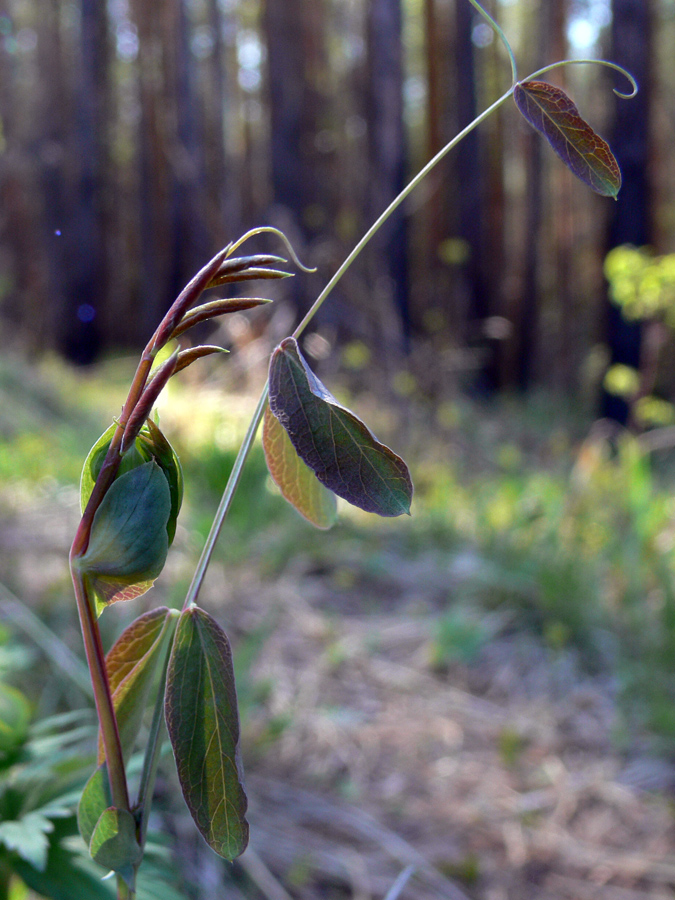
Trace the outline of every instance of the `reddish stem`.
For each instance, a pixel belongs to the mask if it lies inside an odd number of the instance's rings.
[[[87,660],[91,676],[96,706],[105,752],[113,804],[116,808],[130,811],[130,804],[119,733],[106,667],[100,632],[90,597],[81,574],[73,567],[71,571]]]

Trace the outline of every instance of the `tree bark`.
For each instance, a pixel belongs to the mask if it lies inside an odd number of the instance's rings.
[[[628,102],[617,98],[610,144],[621,167],[623,183],[608,226],[607,250],[626,243],[642,246],[650,243],[653,234],[650,165],[651,156],[650,117],[652,98],[653,0],[614,0],[611,34],[612,46],[611,58],[632,73],[639,85],[639,94]],[[612,362],[640,368],[641,329],[639,323],[629,323],[622,316],[619,308],[608,301],[606,309],[606,334]],[[628,417],[628,408],[624,399],[604,393],[602,404],[602,414],[625,424]],[[621,81],[619,90],[625,89],[625,81]]]
[[[370,192],[368,204],[373,221],[403,188],[405,183],[405,136],[403,116],[403,79],[402,20],[400,0],[371,0],[368,8],[367,37],[369,67],[367,109]],[[410,322],[407,288],[407,244],[405,218],[400,207],[375,237],[371,249],[371,278],[375,294],[380,297],[383,308],[380,318],[380,325],[388,339],[403,348],[407,347],[410,334]],[[398,315],[400,329],[388,327],[392,320],[389,312],[393,306]]]

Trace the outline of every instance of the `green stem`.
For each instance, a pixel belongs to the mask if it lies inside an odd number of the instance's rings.
[[[577,59],[564,60],[549,64],[528,76],[524,81],[528,81],[533,80],[553,70],[570,65],[583,64],[591,64],[598,65],[615,70],[622,74],[630,83],[632,89],[630,93],[623,93],[613,88],[614,93],[619,97],[623,99],[630,99],[636,95],[638,91],[638,86],[636,80],[626,69],[619,65],[606,60],[596,59],[579,58]]]
[[[512,87],[460,132],[431,159],[388,206],[358,242],[327,284],[292,335],[296,338],[302,333],[336,285],[367,244],[391,215],[431,170],[468,134],[504,103],[513,92]],[[268,387],[266,383],[235,461],[186,597],[183,610],[195,605],[221,529],[240,479],[244,464],[253,445],[258,428],[263,417],[268,395]]]
[[[132,900],[135,896],[135,891],[131,891],[123,878],[117,874],[116,879],[118,900]]]
[[[512,87],[517,81],[517,70],[515,58],[511,46],[499,24],[487,12],[476,0],[468,0],[488,23],[492,29],[501,41],[507,52],[511,66],[512,78]]]
[[[112,798],[114,807],[130,811],[129,797],[118,727],[108,679],[99,627],[87,589],[80,572],[74,567],[71,572],[87,659],[93,687],[96,706],[106,758]]]
[[[268,387],[266,383],[263,391],[238,453],[213,521],[210,531],[203,549],[183,606],[184,610],[195,606],[216,542],[240,480],[244,465],[253,445],[258,428],[264,414],[268,393]]]

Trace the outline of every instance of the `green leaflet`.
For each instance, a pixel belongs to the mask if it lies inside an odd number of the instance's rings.
[[[325,487],[357,507],[382,516],[396,516],[409,513],[413,489],[408,469],[404,461],[386,446],[378,441],[359,418],[336,401],[310,369],[300,352],[296,340],[291,336],[282,341],[272,355],[269,374],[269,397],[270,409],[286,431],[297,454]]]
[[[248,842],[248,824],[245,817],[247,806],[240,755],[238,712],[230,645],[225,633],[210,615],[196,607],[184,611],[179,620],[168,669],[165,711],[167,726],[176,762],[179,780],[187,806],[201,834],[214,851],[224,858],[232,860],[242,853]]]
[[[36,869],[42,873],[46,868],[49,845],[48,835],[54,830],[54,822],[37,811],[32,811],[18,819],[0,822],[0,845],[4,845],[9,850],[13,850]]]
[[[123,751],[126,758],[133,748],[150,695],[176,625],[179,613],[164,607],[160,607],[139,617],[125,629],[106,656],[106,665]],[[102,739],[99,734],[98,764],[102,763],[105,757]]]
[[[99,607],[145,592],[162,570],[168,550],[167,522],[170,512],[171,502],[169,486],[160,467],[154,461],[140,465],[116,479],[104,497],[93,518],[90,541],[86,553],[76,562],[96,596]]]
[[[136,821],[129,811],[110,807],[103,811],[94,829],[89,847],[91,855],[95,862],[107,869],[112,870],[120,874],[131,888],[133,888],[134,868],[141,860],[143,852],[136,838]]]
[[[317,527],[323,529],[328,529],[335,523],[337,516],[337,504],[335,494],[322,485],[312,471],[297,454],[285,430],[268,407],[265,412],[262,441],[269,472],[286,500],[305,518]]]
[[[169,486],[171,501],[171,510],[167,524],[167,530],[169,545],[171,544],[175,535],[176,524],[183,497],[183,474],[179,459],[173,448],[160,429],[151,419],[147,419],[145,425],[139,434],[135,442],[136,446],[148,460],[153,459],[161,468]]]
[[[608,145],[581,117],[575,104],[562,90],[546,82],[538,81],[527,81],[514,85],[514,100],[520,112],[534,128],[544,135],[554,151],[576,176],[599,194],[616,198],[621,186],[621,173],[617,162]]]
[[[181,465],[176,453],[160,429],[151,419],[147,419],[133,446],[123,456],[116,478],[147,462],[154,460],[162,470],[169,486],[171,501],[171,510],[167,523],[167,532],[169,544],[173,541],[177,519],[183,499],[183,477]],[[117,426],[114,422],[96,442],[89,452],[82,469],[80,485],[80,504],[83,512],[88,501]]]
[[[77,812],[78,828],[85,843],[89,846],[97,823],[105,809],[109,808],[112,803],[107,767],[104,762],[96,769],[87,782],[80,798]]]
[[[31,710],[29,702],[22,692],[9,685],[0,682],[0,759],[16,750],[24,741],[27,735],[31,717]]]

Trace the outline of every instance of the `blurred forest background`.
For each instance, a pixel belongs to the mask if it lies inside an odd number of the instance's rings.
[[[416,170],[508,86],[508,62],[493,33],[468,3],[449,0],[168,0],[164,2],[76,0],[3,0],[0,10],[0,309],[7,332],[21,330],[29,346],[56,349],[74,361],[88,363],[110,348],[138,346],[179,289],[215,250],[257,224],[274,224],[285,229],[304,259],[320,268],[316,278],[295,279],[289,299],[303,310],[367,227]],[[608,304],[601,266],[607,250],[618,244],[650,245],[662,253],[673,243],[673,170],[675,7],[671,0],[566,0],[504,0],[487,5],[506,31],[518,58],[521,77],[552,60],[600,55],[628,67],[640,83],[640,95],[629,103],[617,100],[610,88],[628,89],[620,74],[583,64],[549,76],[570,91],[585,117],[610,141],[624,172],[624,186],[616,205],[595,197],[572,179],[510,104],[468,138],[408,202],[341,284],[323,316],[323,326],[333,334],[376,341],[390,355],[408,351],[417,338],[439,350],[440,380],[458,370],[480,389],[526,389],[536,383],[574,394],[596,385],[609,351],[619,362],[637,363],[639,337]]]
[[[167,772],[160,774],[155,832],[162,834],[146,873],[142,900],[335,900],[384,898],[404,865],[416,867],[401,900],[671,900],[675,894],[675,377],[673,368],[675,276],[675,0],[487,0],[513,45],[521,76],[562,57],[604,57],[628,68],[640,84],[638,97],[620,101],[611,90],[629,90],[619,73],[585,64],[546,75],[573,97],[585,119],[610,142],[624,174],[618,202],[597,196],[571,175],[510,103],[470,135],[409,198],[345,276],[303,340],[304,348],[326,383],[409,462],[415,485],[413,517],[386,521],[346,508],[329,536],[315,531],[286,505],[270,483],[260,447],[253,451],[202,595],[202,604],[226,627],[234,646],[252,827],[251,851],[228,868],[196,836]],[[68,549],[79,517],[78,477],[87,450],[121,406],[139,349],[182,286],[218,249],[258,224],[280,226],[315,273],[253,287],[276,303],[226,319],[213,339],[238,352],[173,380],[159,403],[162,422],[184,465],[187,496],[168,565],[149,596],[107,611],[101,622],[107,644],[146,607],[181,605],[276,341],[285,336],[380,211],[427,160],[509,86],[505,50],[465,0],[0,0],[0,699],[18,712],[11,733],[0,735],[0,841],[0,899],[74,896],[50,890],[42,853],[68,850],[86,875],[86,848],[74,845],[73,803],[93,764],[91,702],[67,566]],[[266,235],[243,252],[281,252]],[[97,871],[88,880],[95,898],[108,896]]]

